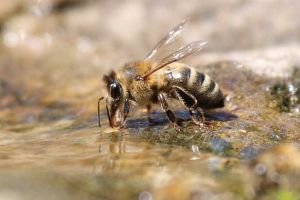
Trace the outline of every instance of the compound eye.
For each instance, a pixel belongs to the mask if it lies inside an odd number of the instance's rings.
[[[110,86],[110,93],[111,97],[115,99],[121,96],[121,89],[120,85],[116,83],[112,83]]]

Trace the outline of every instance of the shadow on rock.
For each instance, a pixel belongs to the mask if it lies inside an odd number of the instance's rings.
[[[168,124],[169,122],[164,112],[154,112],[151,117],[153,122],[149,122],[147,118],[145,117],[132,119],[128,119],[125,125],[129,128],[144,128],[150,126],[152,127],[157,126],[162,126]],[[217,112],[206,112],[204,113],[206,122],[207,121],[230,121],[234,120],[238,118],[239,117],[231,113],[224,111],[219,111]],[[175,111],[175,116],[177,117],[179,122],[190,121],[191,121],[190,115],[188,111],[185,110]]]

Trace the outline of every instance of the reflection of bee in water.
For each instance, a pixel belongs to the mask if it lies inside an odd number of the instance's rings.
[[[186,21],[183,21],[169,32],[153,49],[144,60],[127,63],[117,72],[112,71],[108,76],[104,76],[103,80],[105,81],[109,95],[106,99],[106,108],[109,121],[111,127],[119,126],[122,127],[130,109],[130,101],[140,106],[145,106],[148,111],[148,118],[151,122],[150,114],[151,104],[159,103],[174,127],[178,127],[178,123],[173,113],[169,108],[167,99],[171,98],[179,100],[188,110],[192,119],[196,124],[201,125],[204,121],[204,117],[202,109],[216,108],[224,106],[224,97],[219,87],[208,75],[201,73],[187,65],[176,62],[200,50],[205,47],[206,42],[196,41],[180,48],[168,56],[157,62],[151,60],[161,47],[170,43],[180,34],[186,25]],[[100,125],[99,104],[103,97],[98,100],[98,105],[99,127]]]

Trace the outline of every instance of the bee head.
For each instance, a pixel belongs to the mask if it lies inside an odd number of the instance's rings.
[[[107,89],[109,96],[107,103],[108,108],[109,112],[108,116],[110,120],[111,126],[118,126],[115,124],[119,122],[123,123],[123,118],[122,113],[124,112],[120,112],[120,109],[124,103],[124,97],[123,90],[122,86],[116,78],[116,74],[113,70],[109,75],[105,75],[103,78],[103,79],[106,84]]]
[[[117,100],[122,98],[123,94],[123,90],[121,85],[117,79],[116,78],[116,74],[113,70],[108,76],[106,74],[103,78],[103,79],[106,84],[106,85],[109,95],[113,100]]]

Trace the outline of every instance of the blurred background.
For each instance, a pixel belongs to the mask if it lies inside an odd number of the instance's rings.
[[[199,39],[208,41],[208,46],[204,53],[214,52],[223,53],[256,50],[267,48],[274,48],[270,56],[277,57],[300,53],[295,49],[298,44],[300,32],[299,11],[300,4],[295,0],[272,0],[260,1],[230,0],[225,2],[216,0],[208,1],[131,1],[66,0],[12,0],[0,2],[1,51],[0,60],[0,78],[18,93],[18,100],[29,99],[33,101],[40,95],[56,95],[54,99],[63,99],[70,102],[70,92],[72,97],[78,95],[85,99],[99,95],[99,86],[101,78],[101,73],[114,69],[131,60],[143,58],[153,46],[162,36],[183,19],[190,19],[191,22],[182,39],[188,41]],[[287,50],[278,48],[287,46],[292,49],[290,53],[281,54]],[[56,89],[63,86],[66,91],[61,92]],[[199,56],[197,62],[201,62]]]
[[[0,199],[143,199],[250,199],[254,198],[271,199],[275,196],[282,199],[297,199],[299,194],[299,165],[296,161],[288,165],[289,169],[282,183],[268,173],[266,182],[256,177],[257,173],[265,174],[266,165],[256,165],[266,157],[270,158],[269,166],[279,162],[273,156],[282,153],[283,157],[299,158],[300,154],[298,148],[288,145],[267,153],[253,161],[245,163],[239,159],[252,158],[264,149],[272,147],[288,135],[289,141],[299,141],[299,114],[297,118],[272,110],[258,112],[262,105],[274,105],[262,100],[255,107],[250,103],[244,103],[248,97],[258,91],[255,101],[265,97],[267,89],[275,80],[287,80],[294,69],[300,66],[300,0],[212,0],[208,1],[190,0],[130,0],[1,0],[0,5]],[[104,95],[102,76],[111,70],[120,68],[125,62],[143,58],[162,36],[184,19],[190,19],[190,23],[181,40],[182,43],[199,39],[208,41],[208,46],[201,54],[190,58],[188,62],[196,67],[228,60],[233,63],[228,69],[250,70],[252,74],[244,78],[244,72],[234,72],[222,78],[227,69],[211,72],[220,81],[229,97],[226,109],[240,115],[240,121],[229,122],[220,129],[226,134],[219,140],[211,142],[212,149],[203,152],[193,142],[168,145],[170,141],[151,139],[139,140],[140,129],[130,129],[124,132],[118,132],[108,129],[106,120],[102,132],[97,128],[96,105],[98,97]],[[252,171],[256,175],[240,178],[226,179],[230,177],[240,177]],[[226,173],[228,165],[238,169]],[[153,127],[155,131],[169,126],[167,124],[162,127]],[[291,90],[294,99],[296,92],[300,96],[295,88]],[[216,175],[215,171],[222,172],[222,178]],[[253,84],[265,84],[251,89]],[[284,186],[274,189],[272,184]],[[260,128],[254,127],[259,123]]]

